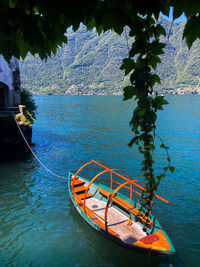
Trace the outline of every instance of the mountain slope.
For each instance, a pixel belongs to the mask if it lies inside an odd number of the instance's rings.
[[[131,39],[127,40],[125,32],[120,36],[110,31],[104,33],[99,36],[95,30],[87,31],[85,27],[81,26],[77,32],[70,31],[67,33],[68,39],[68,44],[59,49],[56,55],[48,59],[46,63],[40,60],[37,56],[35,57],[28,55],[25,60],[20,62],[21,78],[22,86],[37,94],[62,94],[66,93],[73,94],[120,94],[124,85],[128,83],[128,77],[124,78],[124,73],[119,69],[123,58],[128,56],[128,49],[131,45]],[[174,92],[179,88],[186,91],[194,87],[193,91],[200,88],[200,66],[199,62],[200,56],[200,42],[195,42],[189,52],[185,43],[182,39],[183,23],[174,23],[169,38],[169,42],[166,37],[164,40],[166,42],[165,53],[162,57],[162,62],[158,67],[157,71],[161,78],[162,86],[157,86],[157,90],[163,92]],[[170,23],[161,17],[161,23],[166,29],[170,29]]]

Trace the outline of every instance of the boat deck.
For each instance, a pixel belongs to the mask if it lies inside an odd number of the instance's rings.
[[[142,228],[139,223],[134,222],[133,221],[131,226],[128,226],[126,222],[129,218],[129,217],[122,213],[120,211],[113,207],[109,207],[108,212],[108,227],[112,230],[119,234],[121,240],[124,242],[131,244],[144,237],[147,235],[142,229]],[[86,206],[91,210],[100,216],[104,218],[105,212],[106,203],[97,199],[92,197],[86,200]]]

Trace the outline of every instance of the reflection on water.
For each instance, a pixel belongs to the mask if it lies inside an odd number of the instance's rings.
[[[106,240],[91,229],[76,212],[69,198],[66,181],[52,176],[43,169],[31,154],[23,156],[12,156],[12,160],[8,161],[4,159],[0,164],[0,266],[86,266],[90,264],[94,266],[168,266],[166,259],[162,257],[148,257],[124,249]],[[136,148],[130,150],[127,145],[131,137],[131,134],[128,123],[131,117],[131,102],[122,102],[121,97],[111,96],[37,97],[36,100],[39,107],[39,112],[33,133],[34,150],[45,165],[50,169],[62,176],[66,176],[68,171],[74,171],[84,163],[92,159],[104,161],[111,167],[122,169],[137,179],[142,179],[140,163],[141,157]],[[200,185],[199,181],[200,171],[199,163],[200,137],[199,104],[200,96],[169,96],[168,99],[171,105],[167,107],[165,112],[159,114],[159,133],[170,147],[170,154],[176,167],[176,171],[164,180],[158,193],[171,201],[168,205],[156,201],[154,212],[172,240],[177,250],[177,255],[169,257],[174,266],[199,266],[200,259],[199,224],[200,208],[199,199]],[[157,171],[161,170],[165,158],[159,149],[156,153],[157,163],[156,167]],[[92,177],[93,173],[87,169],[82,174]]]

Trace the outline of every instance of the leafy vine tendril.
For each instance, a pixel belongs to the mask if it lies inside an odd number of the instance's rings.
[[[164,105],[168,104],[164,97],[157,94],[153,94],[154,92],[153,88],[156,83],[160,83],[160,78],[155,72],[158,63],[161,63],[160,55],[164,53],[165,44],[159,41],[161,35],[166,35],[165,29],[160,25],[152,14],[150,12],[145,16],[138,15],[135,21],[136,27],[131,29],[129,33],[130,37],[134,36],[134,41],[130,50],[128,58],[124,59],[121,68],[125,71],[125,75],[130,75],[130,85],[124,88],[124,101],[133,98],[137,101],[137,105],[133,112],[133,115],[130,124],[132,130],[134,134],[134,136],[129,144],[130,148],[135,143],[138,147],[139,152],[143,155],[142,168],[141,170],[146,181],[146,190],[142,197],[142,203],[143,207],[147,207],[150,212],[152,205],[151,205],[154,193],[158,188],[162,179],[166,176],[167,170],[174,171],[174,167],[170,165],[170,158],[168,152],[168,147],[165,146],[161,137],[156,132],[157,110],[163,110]],[[165,171],[159,175],[155,175],[154,166],[153,151],[155,150],[155,146],[154,142],[156,136],[161,142],[160,147],[166,149],[168,165],[162,169]]]

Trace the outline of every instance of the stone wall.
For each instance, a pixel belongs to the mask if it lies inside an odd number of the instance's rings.
[[[3,102],[3,106],[0,102],[2,108],[3,107],[6,108],[19,106],[20,102],[20,77],[19,64],[17,59],[13,57],[11,59],[9,63],[6,61],[2,55],[0,55],[0,81],[1,87],[0,85],[1,95],[1,102]]]
[[[9,154],[14,152],[25,151],[29,151],[29,150],[19,130],[13,117],[14,116],[8,116],[6,117],[0,118],[0,157],[1,159],[4,154]],[[25,137],[29,144],[30,145],[31,145],[32,135],[32,126],[21,122],[20,127]]]

